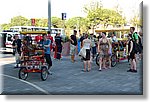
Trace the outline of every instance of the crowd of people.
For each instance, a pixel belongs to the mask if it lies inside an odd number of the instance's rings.
[[[106,35],[106,32],[101,32],[97,38],[93,33],[89,34],[83,33],[83,34],[80,38],[80,47],[79,56],[81,56],[81,60],[83,60],[84,66],[82,71],[86,72],[86,71],[90,72],[92,68],[91,63],[95,58],[97,54],[98,52],[100,56],[99,61],[99,66],[98,70],[101,71],[104,69],[111,68],[111,64],[112,48],[113,48],[112,44],[118,42],[117,38],[114,32],[112,33],[111,38],[112,39],[108,39]],[[34,41],[38,44],[44,48],[45,55],[45,59],[48,65],[48,69],[50,69],[52,65],[51,52],[54,51],[54,58],[60,60],[62,57],[61,52],[62,54],[63,42],[63,41],[60,34],[59,33],[54,37],[54,41],[50,33],[50,31],[48,31],[48,34],[44,34],[41,36],[39,35],[35,37]],[[127,37],[128,37],[127,45],[128,53],[128,59],[131,65],[129,66],[131,66],[129,70],[126,71],[129,72],[137,72],[137,66],[136,68],[137,58],[136,60],[137,55],[141,55],[139,56],[142,57],[142,52],[143,48],[142,43],[142,39],[140,35],[136,32],[134,27],[130,27],[130,32]],[[14,38],[13,44],[12,44],[15,54],[19,56],[23,56],[22,53],[25,50],[29,49],[29,45],[33,43],[33,40],[31,36],[30,35],[24,36],[23,41],[23,42],[19,39],[18,35],[15,35]],[[71,62],[74,63],[75,63],[76,48],[78,44],[77,37],[77,32],[75,29],[72,35],[71,35],[69,39],[70,43],[70,50]],[[16,60],[17,66],[15,67],[18,67],[19,60]],[[110,62],[109,63],[109,65],[106,65],[106,61]]]
[[[130,27],[130,31],[127,37],[128,37],[128,41],[127,39],[126,44],[123,43],[125,42],[118,41],[116,36],[114,31],[109,39],[106,35],[106,32],[102,32],[98,34],[100,35],[96,38],[96,37],[92,32],[90,35],[83,33],[83,34],[80,39],[81,45],[81,49],[79,53],[79,56],[81,56],[83,60],[84,66],[83,72],[90,71],[91,69],[91,63],[92,61],[95,57],[97,53],[100,55],[99,62],[99,71],[102,71],[102,69],[106,69],[111,68],[111,61],[112,51],[114,46],[111,45],[116,45],[114,44],[118,43],[120,51],[123,51],[123,57],[126,57],[126,49],[127,51],[127,55],[130,66],[130,69],[126,71],[129,72],[137,72],[137,68],[136,66],[138,62],[138,56],[140,56],[139,60],[142,59],[142,53],[143,47],[142,42],[142,38],[139,33],[135,32],[135,28],[134,27]],[[77,32],[75,30],[73,36],[72,34],[70,38],[72,42],[77,42],[77,40],[75,37]],[[77,43],[73,46],[73,48],[71,44],[71,48],[70,52],[74,52],[74,56],[75,55],[75,50]],[[74,61],[74,57],[73,58],[71,54],[71,59],[73,63]],[[109,65],[106,65],[106,61],[110,62],[109,63]],[[124,47],[125,44],[126,47]],[[88,69],[87,67],[88,64]]]

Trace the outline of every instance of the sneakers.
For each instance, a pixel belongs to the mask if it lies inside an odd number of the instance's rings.
[[[127,70],[127,72],[130,72],[137,73],[137,70],[132,69],[128,69],[130,70]]]

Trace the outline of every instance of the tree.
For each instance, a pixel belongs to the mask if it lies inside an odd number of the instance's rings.
[[[91,2],[93,3],[89,5],[87,5],[83,8],[85,12],[86,14],[87,12],[87,17],[89,21],[91,28],[93,28],[99,24],[103,25],[104,28],[107,28],[109,24],[110,25],[114,26],[119,25],[123,25],[125,22],[125,17],[124,19],[120,13],[115,11],[115,10],[108,9],[104,9],[101,2],[93,2],[95,3]]]
[[[132,25],[136,27],[136,29],[141,26],[141,25],[140,21],[141,23],[140,18],[138,14],[136,15],[134,15],[134,16],[130,21]]]
[[[57,17],[53,17],[51,18],[52,26],[55,28],[64,28],[64,25],[62,20],[60,19],[62,18]]]
[[[75,17],[68,19],[68,21],[66,23],[66,27],[70,29],[75,29],[79,30],[83,32],[86,32],[88,28],[88,20],[86,18],[82,17]]]
[[[11,20],[11,26],[25,26],[29,25],[29,20],[27,18],[20,16],[15,16],[17,17],[13,17]]]
[[[1,28],[3,30],[7,30],[11,27],[10,24],[5,24],[7,23],[3,24],[2,23]]]

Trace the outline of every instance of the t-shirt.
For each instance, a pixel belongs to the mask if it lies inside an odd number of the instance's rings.
[[[72,35],[70,36],[71,38],[74,42],[73,44],[71,41],[71,44],[76,46],[77,44],[77,39],[75,35]]]
[[[38,42],[41,40],[42,40],[42,36],[35,36],[35,41]]]
[[[56,36],[55,39],[56,45],[58,46],[62,46],[61,41],[62,43],[62,38],[60,36]]]
[[[18,40],[14,40],[12,44],[12,46],[17,46],[19,49],[21,46],[21,39],[16,39]]]
[[[132,36],[133,41],[139,40],[138,39],[138,34],[137,33],[133,33]]]
[[[46,45],[47,45],[51,44],[51,40],[48,39],[48,40],[45,41],[44,39],[42,42],[43,46]],[[45,54],[50,54],[50,46],[48,47],[44,47]]]
[[[84,44],[83,47],[86,49],[90,49],[91,41],[89,39],[85,39],[83,40]]]
[[[21,39],[16,39],[18,40],[14,40],[12,44],[12,46],[17,46],[17,51],[20,52],[21,44]]]
[[[49,36],[48,34],[47,39],[51,40],[50,49],[54,48],[53,47],[52,42],[53,44],[53,38],[50,34]]]
[[[91,42],[91,46],[94,47],[96,46],[95,42],[96,44],[96,39],[93,37],[94,38],[90,38]]]
[[[84,36],[81,36],[80,41],[81,42],[85,39]]]
[[[112,43],[117,42],[118,42],[116,36],[113,36],[112,41]]]

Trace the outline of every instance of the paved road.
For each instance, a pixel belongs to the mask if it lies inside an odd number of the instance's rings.
[[[13,68],[14,64],[14,57],[11,56],[7,57],[3,56],[5,57],[1,58],[1,63],[3,71],[0,75],[3,79],[3,93],[1,94],[92,94],[97,95],[97,94],[101,95],[108,94],[143,94],[142,73],[142,62],[139,62],[138,67],[138,73],[136,73],[126,72],[129,66],[130,65],[126,62],[121,62],[111,69],[102,70],[100,73],[98,70],[98,66],[93,61],[92,65],[92,70],[89,72],[83,72],[81,71],[83,67],[83,62],[81,62],[79,58],[75,58],[78,60],[74,63],[71,63],[69,57],[64,57],[61,61],[53,60],[53,65],[52,69],[53,75],[49,75],[48,79],[45,81],[41,81],[39,73],[30,73],[26,81],[18,79],[18,73],[19,69],[15,69]]]

